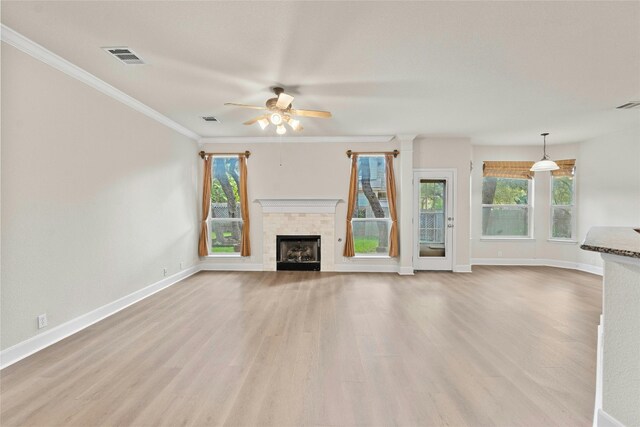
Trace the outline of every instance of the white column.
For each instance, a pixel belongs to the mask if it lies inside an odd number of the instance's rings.
[[[397,135],[396,137],[400,143],[400,187],[398,193],[400,200],[399,236],[400,240],[400,256],[399,275],[414,275],[413,258],[413,244],[414,240],[413,231],[413,144],[416,135]]]

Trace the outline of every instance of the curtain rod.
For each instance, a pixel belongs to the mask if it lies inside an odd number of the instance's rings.
[[[401,153],[397,150],[393,150],[392,152],[354,152],[351,150],[347,150],[346,153],[347,157],[351,158],[353,153],[354,154],[359,154],[357,155],[364,154],[393,154],[394,158],[395,158]]]
[[[218,153],[199,151],[199,156],[204,159],[205,156],[213,156],[220,155],[218,156],[229,155],[233,155],[244,156],[249,159],[251,153],[248,151],[243,152],[239,153]]]

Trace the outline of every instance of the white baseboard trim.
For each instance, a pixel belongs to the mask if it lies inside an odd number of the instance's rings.
[[[544,266],[561,268],[572,269],[603,276],[603,269],[604,268],[588,264],[565,261],[546,259],[505,258],[475,258],[471,260],[471,265],[494,265],[517,266]]]
[[[199,271],[265,271],[263,264],[241,263],[242,262],[234,263],[217,263],[208,261],[204,261],[199,264]]]
[[[400,267],[397,271],[399,275],[414,275],[415,273],[414,267],[412,266],[408,266],[410,267]]]
[[[597,423],[593,423],[598,427],[625,427],[624,424],[619,421],[613,417],[603,410],[599,408],[597,415]]]
[[[143,299],[148,297],[200,271],[200,267],[196,265],[191,267],[121,298],[39,334],[17,344],[0,352],[0,369],[7,367],[53,344],[90,326],[95,323],[108,317]]]
[[[472,267],[469,263],[469,265],[455,265],[453,268],[453,272],[460,273],[471,273],[472,271]]]
[[[377,265],[342,263],[340,264],[334,264],[334,268],[333,271],[338,272],[363,272],[394,273],[398,273],[398,265]]]

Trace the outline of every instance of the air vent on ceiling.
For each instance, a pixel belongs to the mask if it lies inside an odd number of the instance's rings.
[[[130,65],[135,65],[146,64],[137,54],[127,47],[103,47],[103,49],[120,61],[125,64]]]
[[[630,109],[635,108],[640,106],[640,101],[633,101],[616,107],[616,109]]]
[[[219,122],[219,121],[216,117],[212,116],[204,116],[201,118],[205,121],[210,122]]]

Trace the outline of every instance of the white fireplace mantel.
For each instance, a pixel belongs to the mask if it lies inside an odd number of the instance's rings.
[[[260,204],[264,213],[330,213],[335,214],[336,205],[343,199],[257,199],[253,201]]]

